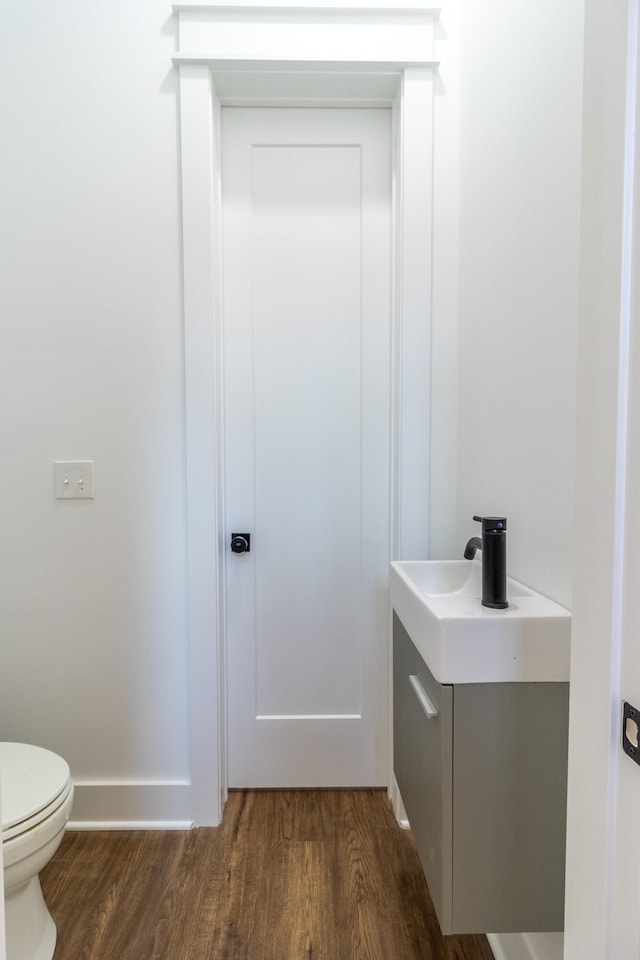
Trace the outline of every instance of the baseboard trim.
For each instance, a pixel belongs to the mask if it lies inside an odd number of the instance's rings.
[[[402,829],[410,829],[410,825],[404,808],[399,789],[395,776],[391,773],[389,785],[387,789],[387,794],[392,806],[395,818]]]
[[[75,792],[71,818],[67,826],[67,830],[145,830],[188,829],[194,824],[191,815],[192,789],[190,781],[81,781],[74,781]]]
[[[496,960],[562,960],[564,937],[562,933],[510,933],[508,934],[486,934],[489,944]]]
[[[534,960],[522,933],[496,934],[489,933],[487,937],[488,942],[496,960]]]
[[[66,832],[115,831],[166,831],[170,830],[185,831],[193,828],[193,821],[161,821],[157,820],[133,821],[89,821],[69,820],[66,827]]]

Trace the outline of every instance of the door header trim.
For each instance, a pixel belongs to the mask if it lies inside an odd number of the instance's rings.
[[[266,72],[283,74],[283,83],[292,74],[318,75],[319,90],[322,83],[322,75],[339,73],[345,77],[357,74],[399,77],[406,67],[437,69],[438,63],[433,57],[434,26],[440,10],[417,3],[408,3],[398,8],[388,4],[376,4],[343,6],[333,3],[317,5],[265,3],[191,3],[174,3],[173,9],[178,21],[178,49],[172,63],[179,67],[191,64],[208,65],[216,75],[227,74],[227,87],[232,81],[232,77],[244,73],[262,75]],[[241,82],[246,88],[246,76]]]

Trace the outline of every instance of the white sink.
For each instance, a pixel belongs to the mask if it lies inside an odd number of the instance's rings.
[[[459,561],[395,561],[391,563],[390,582],[391,604],[433,675],[441,683],[514,682],[568,681],[571,615],[569,610],[509,577],[507,581],[508,608],[499,611],[481,606],[481,560]]]

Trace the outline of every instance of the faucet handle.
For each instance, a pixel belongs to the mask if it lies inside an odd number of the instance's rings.
[[[506,531],[507,527],[507,522],[506,517],[482,517],[474,515],[472,520],[483,523],[482,524],[483,533],[486,532]]]

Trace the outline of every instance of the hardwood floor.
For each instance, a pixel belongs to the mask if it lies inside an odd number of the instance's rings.
[[[398,827],[383,791],[235,791],[230,795],[221,827],[187,831],[68,833],[55,857],[41,875],[43,892],[59,929],[54,960],[494,960],[484,935],[442,938],[410,835]]]

